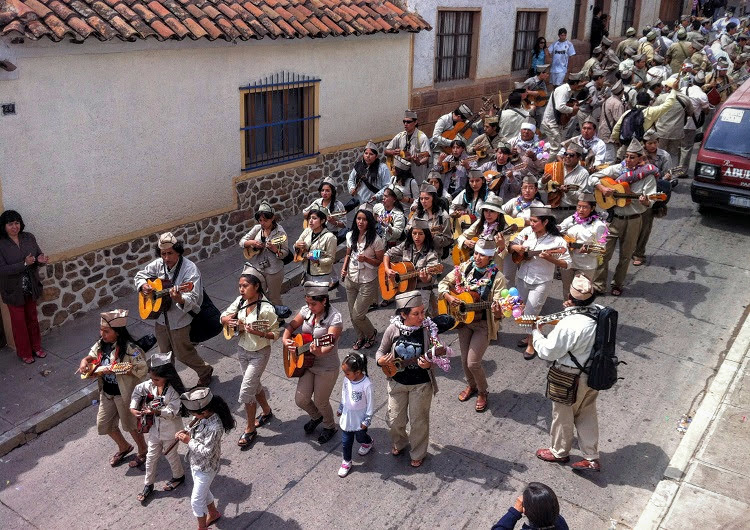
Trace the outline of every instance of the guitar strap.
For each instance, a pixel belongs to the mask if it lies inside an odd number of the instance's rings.
[[[175,343],[172,336],[168,316],[168,309],[163,312],[167,334],[170,342],[170,346],[173,350],[175,347]],[[174,274],[171,280],[174,287],[176,284],[176,280],[180,271],[183,262],[183,258],[181,255],[180,257],[174,271]],[[165,279],[169,279],[168,271],[165,263],[162,261],[164,271]]]

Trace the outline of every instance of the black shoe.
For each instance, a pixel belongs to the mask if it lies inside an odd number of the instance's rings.
[[[324,428],[322,432],[318,438],[318,443],[323,444],[329,441],[334,436],[337,431],[335,427],[331,428]]]
[[[334,283],[329,284],[328,290],[329,292],[335,290],[339,287],[339,281],[332,282]]]
[[[137,497],[137,498],[142,505],[145,505],[148,499],[153,492],[154,490],[154,485],[152,484],[150,485],[146,485],[141,493]]]
[[[535,352],[531,353],[524,352],[523,356],[524,360],[531,360],[535,358],[536,357],[536,353]]]
[[[378,303],[374,303],[370,305],[368,309],[368,312],[376,310],[380,308],[380,306]]]
[[[316,428],[323,420],[322,415],[320,418],[316,419],[312,419],[305,424],[303,428],[304,428],[305,433],[310,434],[316,429]]]

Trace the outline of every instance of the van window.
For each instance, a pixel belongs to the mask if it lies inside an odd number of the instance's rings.
[[[705,149],[748,157],[750,157],[750,123],[750,109],[746,109],[733,107],[725,107],[715,122],[704,145]]]

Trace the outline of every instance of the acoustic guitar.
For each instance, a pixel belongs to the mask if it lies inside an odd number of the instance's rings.
[[[523,105],[524,109],[528,110],[532,104],[539,108],[546,106],[548,102],[549,96],[546,91],[542,90],[536,90],[532,92],[538,92],[538,94],[534,96],[527,96],[523,101]]]
[[[291,337],[295,344],[293,347],[283,346],[283,361],[285,374],[289,378],[294,378],[302,376],[306,370],[314,364],[315,356],[308,353],[313,344],[319,347],[333,344],[335,339],[334,335],[327,334],[319,338],[315,338],[310,334],[299,333]]]
[[[515,322],[520,326],[526,328],[538,327],[544,324],[556,325],[562,319],[567,316],[577,314],[585,314],[590,312],[591,308],[578,307],[580,308],[573,308],[566,311],[559,312],[544,316],[525,315],[515,318]]]
[[[140,290],[138,294],[139,302],[139,314],[142,319],[155,319],[170,307],[171,303],[170,292],[172,285],[171,281],[160,278],[146,279],[146,284],[150,286],[152,290],[147,296]],[[192,291],[194,287],[193,282],[185,282],[178,287],[179,293],[184,293]]]
[[[287,240],[287,234],[283,234],[273,238],[262,243],[262,246],[256,248],[252,247],[248,247],[244,248],[243,254],[246,259],[250,259],[257,255],[269,245],[273,245],[278,246],[284,244]]]
[[[224,324],[223,329],[223,334],[226,340],[230,340],[238,336],[242,333],[246,332],[244,325],[240,323],[237,327]],[[262,319],[254,321],[250,324],[250,328],[255,331],[262,332],[268,332],[270,329],[270,321]]]
[[[428,152],[421,152],[414,156],[408,153],[403,150],[401,150],[398,156],[416,165],[420,165],[417,162],[418,159],[431,154]],[[386,164],[389,169],[392,176],[396,176],[395,155],[386,155]],[[450,148],[447,153],[450,154]]]
[[[441,162],[441,166],[440,173],[444,174],[448,173],[456,168],[460,165],[465,161],[469,162],[469,163],[477,161],[479,157],[478,155],[472,155],[460,160],[444,161]]]
[[[461,303],[457,306],[453,306],[443,299],[438,300],[438,313],[441,315],[448,315],[452,317],[460,324],[470,324],[476,319],[481,317],[481,311],[492,307],[494,301],[481,301],[479,293],[475,291],[468,291],[461,293],[457,293],[451,292],[450,294],[459,299]]]
[[[473,249],[465,248],[462,246],[454,245],[452,252],[453,265],[458,265],[469,259],[473,254]],[[506,223],[508,226],[499,234],[506,237],[514,234],[522,229],[524,225],[524,219],[515,219],[505,214]],[[480,238],[477,236],[471,238],[472,241],[477,242]]]
[[[409,260],[391,264],[391,269],[396,272],[396,276],[392,279],[386,274],[385,263],[381,263],[378,269],[378,277],[381,293],[384,300],[390,300],[398,294],[416,289],[417,281],[417,277],[423,272],[432,275],[441,273],[443,270],[443,265],[439,264],[417,269]]]
[[[453,219],[452,221],[453,225],[453,238],[454,240],[461,236],[465,230],[471,226],[476,220],[476,216],[469,214],[466,210],[456,209],[452,215]]]
[[[639,199],[640,194],[630,192],[630,185],[626,182],[620,183],[608,177],[600,179],[600,184],[607,188],[615,190],[611,196],[605,196],[597,187],[594,191],[597,204],[600,208],[607,210],[614,207],[624,207],[630,204],[633,199]],[[647,196],[650,201],[667,201],[667,195],[663,193],[656,193]]]
[[[387,362],[381,365],[381,368],[384,374],[388,377],[392,377],[398,373],[404,371],[407,366],[417,364],[419,359],[417,357],[406,359],[398,357],[391,362]]]
[[[189,431],[196,426],[201,419],[200,417],[194,417],[188,425],[185,431]],[[165,456],[175,448],[180,441],[177,439],[169,445],[164,451],[163,454]]]
[[[98,359],[89,364],[89,371],[80,374],[81,379],[87,379],[97,375],[108,369],[115,375],[123,375],[132,370],[133,366],[131,362],[121,362],[112,364],[105,366],[101,366],[102,358],[100,353]]]
[[[512,172],[519,171],[526,168],[528,165],[527,161],[515,165],[508,169],[501,172],[490,170],[485,171],[483,174],[488,183],[488,189],[496,193],[498,189],[506,179],[508,171]]]
[[[567,249],[563,248],[552,248],[554,249],[534,250],[527,250],[520,252],[513,251],[511,255],[513,263],[518,265],[525,261],[528,261],[537,257],[544,252],[555,255],[559,255],[565,253]]]
[[[568,245],[568,249],[579,250],[583,253],[604,254],[606,249],[603,245],[595,243],[585,243],[577,242],[573,236],[565,235],[563,236]]]
[[[344,211],[330,213],[326,218],[326,224],[330,221],[336,220],[340,220],[341,217],[345,218],[348,212]],[[308,228],[309,224],[307,219],[303,219],[303,223],[302,224],[303,230]]]
[[[483,103],[479,111],[475,113],[467,120],[465,122],[461,121],[457,122],[451,129],[446,130],[441,133],[441,137],[451,141],[460,135],[467,141],[471,136],[470,134],[468,138],[463,136],[466,131],[470,130],[474,123],[480,120],[489,111],[492,106],[493,102],[492,98],[482,97]],[[445,147],[442,147],[442,151],[450,155],[451,149],[449,145]]]

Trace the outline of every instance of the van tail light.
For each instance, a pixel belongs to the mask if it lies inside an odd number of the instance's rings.
[[[712,165],[700,163],[696,164],[695,175],[698,178],[711,179],[716,180],[719,176],[719,167]]]

